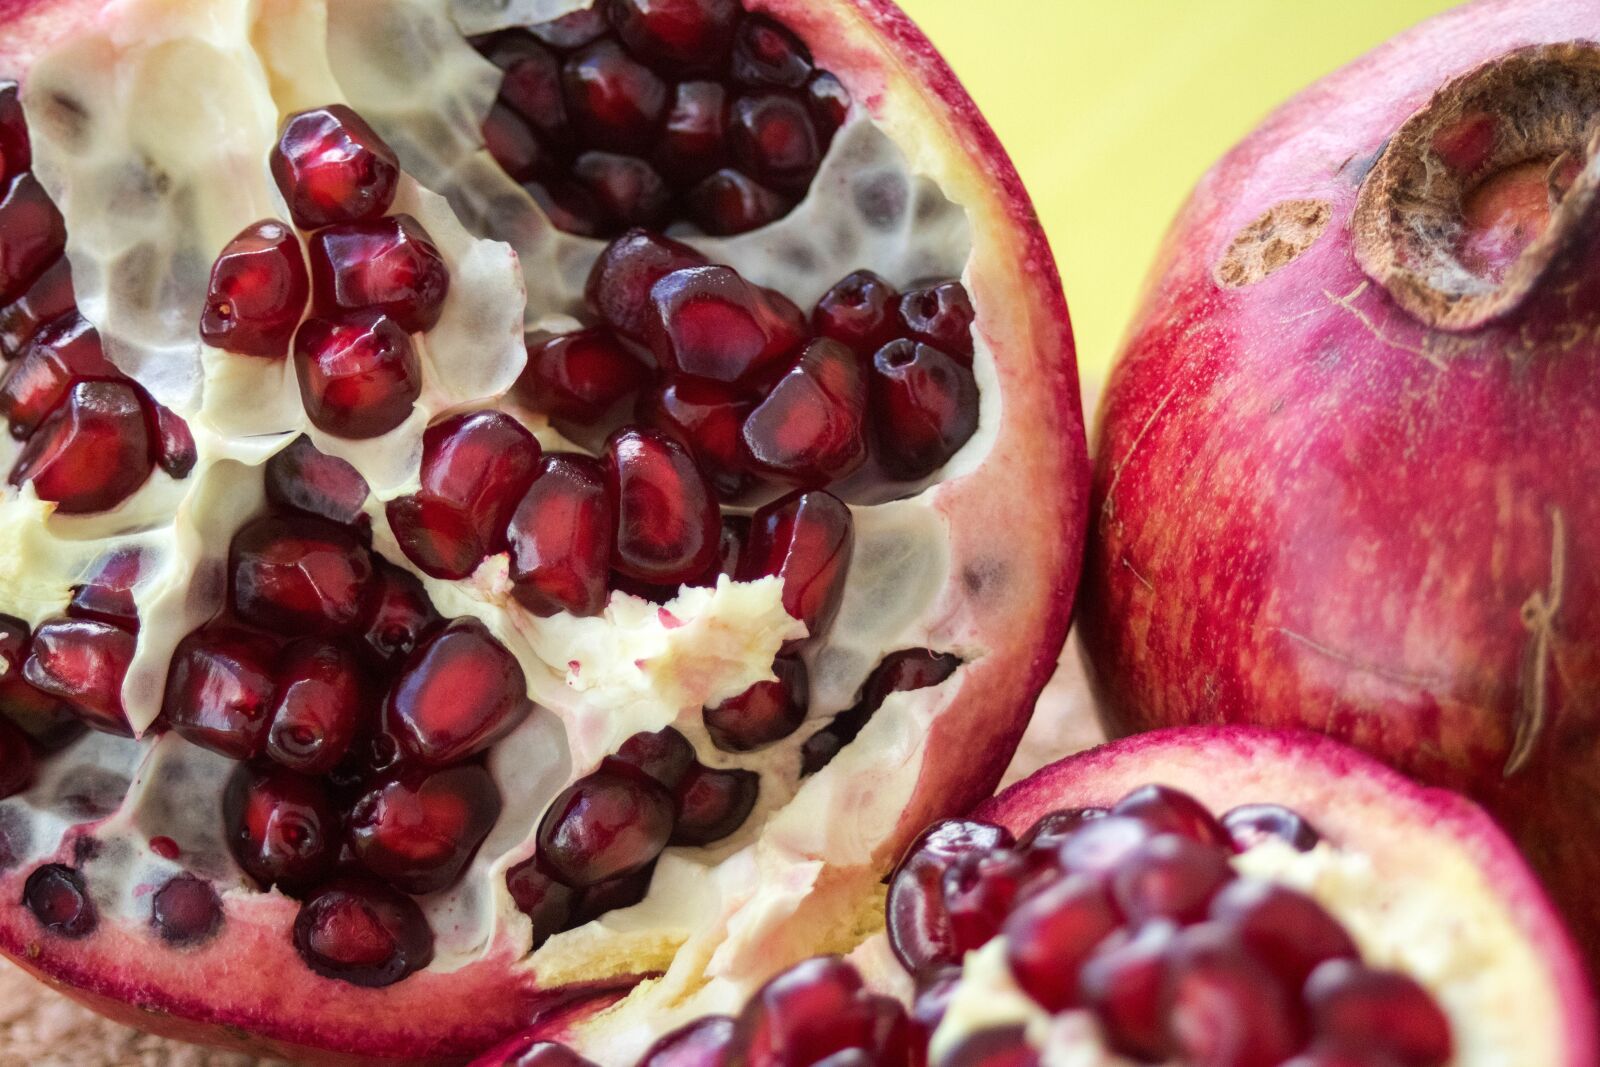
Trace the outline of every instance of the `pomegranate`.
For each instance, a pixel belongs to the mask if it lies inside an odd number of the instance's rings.
[[[1600,105],[1599,21],[1594,9],[1557,3],[1477,3],[1427,23],[1294,99],[1205,177],[1177,224],[1102,405],[1089,584],[1082,633],[1106,728],[1114,737],[1162,725],[1229,722],[1318,728],[1360,746],[1424,781],[1469,792],[1500,819],[1550,884],[1594,963],[1600,963],[1599,859],[1588,843],[1600,824],[1600,577],[1584,561],[1600,551],[1600,393],[1596,393],[1588,263],[1600,243],[1593,219],[1600,156],[1590,136]]]
[[[0,410],[13,430],[0,515],[8,546],[0,581],[0,951],[94,1008],[147,1029],[303,1063],[460,1063],[553,1012],[611,1031],[615,1058],[631,1060],[692,1005],[734,1005],[871,917],[894,858],[926,821],[966,809],[992,791],[1058,653],[1073,603],[1088,475],[1066,313],[1045,244],[1010,165],[944,65],[899,12],[880,0],[610,0],[527,5],[429,0],[254,5],[227,0],[47,0],[0,19],[0,74],[18,78],[0,132],[16,214],[0,203]],[[850,1016],[849,1040],[907,1049],[905,1019],[834,967],[824,997],[792,996]],[[703,1047],[714,1026],[655,1053],[664,1060]]]
[[[983,1063],[1269,1067],[1323,1065],[1590,1064],[1598,1052],[1595,1007],[1578,953],[1530,869],[1488,815],[1460,795],[1417,786],[1357,751],[1311,733],[1195,728],[1151,733],[1061,761],[1020,782],[967,817],[935,822],[909,848],[888,884],[885,930],[848,955],[807,960],[773,979],[745,1003],[688,1023],[660,1038],[638,1063],[811,1065],[840,1059],[882,1067]],[[557,1016],[479,1061],[479,1067],[541,1062],[568,1043],[601,1063],[616,1062],[607,1031]]]

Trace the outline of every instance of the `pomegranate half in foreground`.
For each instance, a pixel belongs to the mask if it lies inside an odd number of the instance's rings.
[[[60,2],[29,6],[1,31],[0,143],[0,328],[10,487],[0,501],[0,951],[102,1012],[153,1030],[303,1061],[458,1063],[547,1012],[612,1004],[610,1054],[624,1060],[679,1017],[729,1009],[782,967],[819,950],[847,949],[874,925],[884,874],[920,825],[975,804],[993,788],[1063,641],[1079,565],[1088,476],[1067,317],[1046,244],[1006,157],[935,52],[890,3],[690,0],[542,4],[526,26],[519,6],[469,0]]]
[[[1491,819],[1459,794],[1420,787],[1361,753],[1315,734],[1235,728],[1165,730],[1101,747],[1044,768],[966,817],[933,824],[895,870],[887,901],[887,930],[848,957],[809,959],[771,981],[733,1017],[708,1017],[663,1037],[639,1063],[651,1067],[796,1067],[841,1062],[897,1067],[1167,1064],[1172,1067],[1455,1067],[1512,1063],[1588,1067],[1598,1054],[1594,1003],[1578,955],[1532,872]],[[574,1064],[576,1055],[549,1042],[559,1036],[604,1064],[618,1063],[597,1023],[529,1033],[481,1061],[481,1067]]]
[[[1595,267],[1600,250],[1600,12],[1592,5],[1542,1],[1468,4],[1408,33],[1293,99],[1203,179],[1172,231],[1151,290],[1103,400],[1082,633],[1105,724],[1113,737],[1167,725],[1241,723],[1326,730],[1429,783],[1467,791],[1499,818],[1545,878],[1594,965],[1600,960],[1600,654],[1600,360]]]

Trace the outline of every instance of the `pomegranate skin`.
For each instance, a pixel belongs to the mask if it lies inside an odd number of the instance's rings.
[[[1431,784],[1465,790],[1498,817],[1546,880],[1593,964],[1600,963],[1600,854],[1591,845],[1600,821],[1600,572],[1589,562],[1600,556],[1600,377],[1592,311],[1565,308],[1565,286],[1600,254],[1591,151],[1583,196],[1575,186],[1545,235],[1565,248],[1554,264],[1493,315],[1448,318],[1429,314],[1375,269],[1370,219],[1356,210],[1363,194],[1382,209],[1385,160],[1415,148],[1396,132],[1455,78],[1472,81],[1515,49],[1600,38],[1600,9],[1553,0],[1463,6],[1413,30],[1292,99],[1203,178],[1170,234],[1101,406],[1081,630],[1103,721],[1112,737],[1169,725],[1239,723],[1324,730]],[[1441,134],[1431,142],[1437,154],[1468,150]],[[1240,252],[1283,238],[1256,261]]]

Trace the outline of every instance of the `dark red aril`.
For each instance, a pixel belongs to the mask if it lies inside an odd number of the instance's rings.
[[[370,488],[355,467],[345,460],[324,454],[315,447],[308,436],[301,435],[267,461],[264,467],[264,482],[267,499],[276,507],[318,517],[347,526],[365,526],[369,522],[363,510]]]
[[[972,1032],[954,1042],[939,1060],[941,1067],[1039,1067],[1041,1051],[1029,1041],[1026,1027],[1020,1025],[991,1027]]]
[[[273,765],[240,764],[230,779],[223,800],[223,825],[228,846],[239,866],[265,888],[276,886],[292,894],[309,888],[332,872],[340,848],[340,816],[324,783]]]
[[[637,1067],[727,1067],[730,1046],[735,1022],[730,1016],[714,1015],[699,1018],[665,1035],[649,1047],[638,1062]]]
[[[27,789],[33,782],[37,761],[32,742],[26,733],[6,718],[0,716],[0,799],[10,797]]]
[[[600,207],[587,190],[570,181],[555,179],[546,181],[526,183],[522,186],[555,228],[564,232],[585,237],[600,237],[605,234],[607,226]]]
[[[624,877],[644,869],[658,857],[672,835],[676,806],[674,799],[660,783],[627,765],[610,761],[597,770],[573,783],[554,800],[539,825],[538,845],[541,862],[554,877],[571,887],[582,888]]]
[[[450,580],[459,580],[469,577],[490,553],[478,529],[467,514],[446,501],[420,493],[391,499],[385,506],[385,516],[397,542],[407,559],[431,577]]]
[[[25,173],[13,180],[0,199],[0,302],[10,302],[25,293],[62,254],[65,248],[66,234],[64,219],[47,193],[31,173]]]
[[[144,557],[138,549],[118,549],[102,557],[81,583],[74,585],[66,613],[70,617],[100,620],[136,632],[139,622],[133,591],[140,577]],[[20,662],[13,665],[20,668]]]
[[[771,388],[746,420],[741,436],[755,469],[776,481],[805,488],[821,488],[856,471],[868,457],[865,427],[867,396],[865,376],[854,352],[838,342],[823,337],[809,343],[792,369]]]
[[[552,936],[566,928],[571,916],[576,897],[574,890],[553,879],[541,869],[536,856],[508,869],[506,877],[507,889],[516,907],[530,920],[533,930],[532,947],[536,949]]]
[[[647,338],[658,363],[668,372],[726,383],[749,384],[778,371],[805,340],[806,326],[801,310],[779,293],[753,285],[728,266],[707,266],[683,269],[664,276],[651,288]]]
[[[9,360],[17,358],[37,333],[47,324],[77,308],[68,259],[63,255],[39,277],[20,297],[0,308],[0,357]]]
[[[803,193],[815,175],[822,159],[823,146],[806,105],[795,97],[780,93],[766,93],[741,97],[732,107],[729,122],[728,141],[734,160],[741,170],[766,185],[784,191]]]
[[[1231,841],[1225,830],[1207,808],[1188,794],[1160,785],[1148,785],[1131,792],[1110,809],[1110,815],[1133,818],[1145,823],[1155,833],[1173,833],[1201,843],[1231,849]]]
[[[553,48],[567,51],[583,47],[604,35],[608,28],[601,5],[595,4],[571,12],[554,19],[530,26],[527,31],[540,41]]]
[[[405,773],[372,789],[354,804],[348,822],[349,839],[358,860],[369,872],[405,892],[419,896],[445,889],[456,881],[498,818],[501,808],[500,794],[488,772],[482,766],[466,765],[430,772]]]
[[[805,95],[812,114],[825,138],[829,139],[842,126],[849,116],[852,100],[849,93],[835,75],[827,71],[817,71],[806,85]]]
[[[306,775],[323,775],[334,769],[350,748],[369,709],[368,687],[357,654],[344,643],[315,638],[301,638],[291,643],[281,654],[276,677],[278,691],[266,734],[266,754],[277,763]]]
[[[748,818],[758,798],[760,781],[758,774],[750,770],[708,768],[697,763],[692,765],[675,790],[678,809],[669,844],[684,846],[704,846],[723,840],[738,830]]]
[[[1172,1053],[1161,1006],[1166,959],[1178,927],[1172,922],[1156,920],[1110,938],[1084,963],[1079,979],[1082,1002],[1095,1013],[1111,1050],[1148,1062],[1164,1062]]]
[[[542,618],[564,611],[583,618],[601,613],[608,599],[608,581],[616,534],[615,508],[606,487],[603,465],[586,455],[561,453],[545,456],[508,526],[512,594],[526,610]]]
[[[1210,904],[1210,917],[1239,941],[1253,956],[1277,973],[1288,988],[1299,989],[1313,970],[1326,961],[1337,959],[1359,960],[1359,949],[1345,928],[1314,899],[1288,886],[1243,878],[1225,887]]]
[[[81,872],[61,864],[49,864],[32,871],[24,885],[22,901],[46,931],[70,939],[77,939],[87,936],[95,930],[98,924],[97,912]]]
[[[520,182],[530,181],[543,177],[556,169],[558,162],[539,138],[525,116],[502,102],[496,102],[490,109],[481,127],[485,150],[513,180]]]
[[[661,176],[648,161],[637,156],[607,152],[591,151],[579,155],[570,169],[574,182],[589,195],[612,230],[633,226],[659,226],[666,220],[673,194]]]
[[[18,83],[13,79],[0,80],[0,182],[8,183],[17,176],[30,170],[32,161],[31,146],[26,117],[21,103]]]
[[[278,187],[287,202],[294,222],[303,230],[312,230],[325,226],[376,219],[389,211],[399,182],[399,165],[395,154],[366,121],[345,105],[336,104],[296,113],[287,119],[270,157],[270,167]]]
[[[8,370],[0,389],[0,412],[9,422],[14,437],[27,437],[58,406],[74,384],[91,379],[119,380],[123,377],[105,356],[98,332],[73,308],[38,332],[21,356]]]
[[[286,358],[296,329],[305,311],[310,290],[305,260],[297,236],[285,223],[268,218],[248,226],[224,246],[213,266],[199,327],[201,339],[210,346],[237,354],[276,359]]]
[[[939,822],[926,829],[905,854],[890,880],[885,913],[891,946],[898,958],[913,975],[929,974],[942,966],[959,965],[964,950],[957,942],[945,903],[944,882],[946,873],[957,863],[1011,846],[1011,836],[1005,829],[976,821],[950,819]]]
[[[869,389],[876,458],[891,477],[911,481],[926,478],[945,465],[976,431],[979,417],[979,391],[971,369],[927,344],[903,339],[889,343],[876,353],[868,370]]]
[[[1230,854],[1214,846],[1202,845],[1187,838],[1168,834],[1155,837],[1132,852],[1115,871],[1112,880],[1113,898],[1120,912],[1133,925],[1164,917],[1182,923],[1192,923],[1204,918],[1212,899],[1234,876],[1229,860]]]
[[[385,704],[385,724],[404,751],[422,765],[435,767],[454,764],[488,747],[520,723],[530,711],[524,672],[514,656],[477,619],[458,619],[419,646],[407,660]]]
[[[724,142],[727,126],[727,91],[721,84],[711,81],[690,81],[678,84],[666,119],[664,129],[653,158],[659,171],[676,182],[696,182],[722,166],[725,157]]]
[[[1393,972],[1373,970],[1353,961],[1340,959],[1324,963],[1305,981],[1304,997],[1318,1039],[1359,1047],[1376,1047],[1389,1052],[1405,1067],[1442,1067],[1453,1059],[1453,1043],[1449,1020],[1431,995],[1412,978]]]
[[[571,138],[562,90],[560,62],[553,53],[530,34],[508,33],[496,37],[485,52],[488,59],[504,71],[497,108],[506,108],[528,126],[529,132],[555,146],[562,146]]]
[[[910,1024],[902,1005],[892,997],[868,992],[855,968],[838,957],[813,957],[794,966],[768,981],[746,1004],[736,1019],[729,1062],[744,1067],[792,1067],[803,1064],[837,1064],[849,1067],[910,1067]]]
[[[367,612],[373,587],[373,556],[354,529],[309,516],[267,516],[250,521],[235,536],[229,548],[230,597],[235,611],[246,622],[278,633],[328,635],[355,631]]]
[[[1079,977],[1083,965],[1102,941],[1120,926],[1120,919],[1103,882],[1093,877],[1075,876],[1063,879],[1029,897],[1005,920],[1002,930],[1006,940],[1006,956],[1018,985],[1050,1013],[1080,1005]]]
[[[211,883],[191,874],[180,874],[166,881],[152,896],[151,927],[166,944],[183,947],[197,945],[208,941],[220,930],[223,920],[223,910],[219,895]]]
[[[854,543],[853,522],[848,506],[824,491],[793,493],[758,510],[753,517],[749,537],[740,561],[738,579],[748,581],[766,577],[783,578],[782,602],[786,612],[806,625],[811,638],[825,633],[837,612],[843,596]]]
[[[609,912],[630,907],[643,901],[652,882],[655,866],[654,860],[642,869],[604,881],[578,891],[567,929],[572,929],[597,919]]]
[[[642,230],[631,230],[611,242],[599,255],[586,282],[585,296],[589,309],[619,335],[642,344],[647,340],[647,328],[651,313],[651,291],[658,281],[672,272],[706,264],[705,258],[693,248],[668,238]]]
[[[364,311],[334,319],[310,318],[303,323],[295,337],[295,362],[302,400],[313,424],[328,434],[360,440],[379,436],[399,426],[409,416],[421,390],[421,365],[409,335],[397,322],[378,312]]]
[[[1056,851],[1056,861],[1064,870],[1094,876],[1109,876],[1137,850],[1158,833],[1147,824],[1133,817],[1109,816],[1092,820],[1060,844]]]
[[[900,315],[902,323],[913,339],[928,344],[969,365],[974,354],[973,328],[975,313],[969,294],[960,281],[943,281],[906,292],[900,301]]]
[[[757,750],[791,735],[804,723],[809,705],[809,678],[804,661],[794,654],[777,657],[773,665],[776,680],[759,682],[743,692],[714,707],[705,708],[703,714],[705,726],[714,744],[723,751],[738,752]]]
[[[794,34],[775,20],[760,14],[743,19],[735,36],[731,62],[731,72],[735,81],[746,86],[798,89],[805,85],[813,71],[810,52]]]
[[[656,732],[634,734],[623,743],[613,759],[641,771],[670,790],[676,790],[696,761],[694,748],[680,732],[668,726]]]
[[[342,312],[371,309],[388,316],[409,334],[431,330],[441,317],[450,282],[448,268],[425,228],[411,215],[397,214],[366,222],[329,227],[314,234],[308,243],[314,313],[324,317],[336,317]]]
[[[795,203],[781,194],[762,185],[740,171],[725,167],[711,174],[685,194],[685,204],[690,218],[704,232],[715,237],[739,234],[764,226],[786,215]]]
[[[845,745],[853,741],[891,692],[916,690],[940,684],[962,665],[958,656],[924,649],[906,649],[892,653],[884,659],[868,678],[855,705],[837,715],[828,726],[809,737],[802,747],[802,776],[809,776],[827,765]]]
[[[377,566],[369,612],[362,625],[367,646],[380,660],[391,664],[410,655],[420,642],[444,624],[417,576],[381,559],[375,559]]]
[[[1322,839],[1317,830],[1300,814],[1277,804],[1246,804],[1228,811],[1221,817],[1221,823],[1231,838],[1236,849],[1242,851],[1269,840],[1279,840],[1302,852],[1310,851]]]
[[[433,935],[425,916],[412,898],[380,884],[364,879],[344,878],[322,888],[306,900],[296,919],[293,932],[295,947],[308,966],[318,974],[364,987],[380,988],[392,985],[427,966],[433,959]]]
[[[885,280],[873,272],[864,270],[852,273],[837,283],[820,299],[813,312],[812,325],[817,333],[846,345],[863,357],[869,356],[896,338],[899,329],[898,310],[899,293]]]
[[[597,148],[622,152],[641,151],[653,142],[665,113],[668,89],[660,77],[630,56],[614,41],[601,40],[584,48],[565,62],[561,76],[568,113],[576,129]]]
[[[1024,888],[1035,873],[1027,858],[1009,850],[999,850],[986,854],[958,857],[944,873],[941,889],[953,945],[959,954],[979,948],[994,937]]]
[[[250,759],[263,753],[279,692],[275,675],[278,641],[275,637],[218,622],[192,632],[179,643],[170,663],[161,713],[166,724],[187,741],[236,760]]]
[[[505,1060],[508,1067],[597,1067],[592,1062],[567,1046],[556,1042],[546,1041],[531,1041],[524,1047],[520,1047],[513,1058]]]
[[[145,413],[155,445],[154,461],[158,467],[174,479],[186,478],[198,461],[197,447],[192,433],[185,421],[169,409],[145,397]]]
[[[607,441],[603,457],[607,490],[616,507],[617,531],[612,563],[615,570],[631,578],[662,585],[689,582],[704,573],[717,559],[721,517],[716,500],[689,452],[675,440],[654,430],[630,427],[618,431]]]
[[[679,73],[703,73],[719,69],[726,60],[735,26],[743,12],[738,0],[609,0],[606,12],[621,41],[634,53]]]
[[[1229,1065],[1233,1067],[1276,1067],[1300,1049],[1304,1042],[1304,1024],[1293,989],[1287,989],[1276,976],[1237,945],[1227,932],[1208,923],[1182,929],[1176,936],[1169,951],[1163,996],[1167,1011],[1167,1032],[1174,1061],[1183,1063]]]
[[[1054,852],[1069,837],[1088,822],[1104,817],[1107,813],[1105,808],[1090,807],[1058,810],[1046,814],[1036,821],[1019,841],[1019,847],[1029,851]]]
[[[560,335],[528,338],[528,363],[513,388],[515,397],[529,408],[552,418],[584,424],[596,422],[619,402],[648,383],[652,374],[646,366],[605,328],[593,328]]]
[[[690,449],[707,480],[723,501],[737,499],[750,486],[752,479],[746,468],[741,439],[742,424],[755,404],[735,388],[721,383],[693,378],[665,381],[640,395],[635,412],[639,422],[670,435]]]
[[[9,477],[11,485],[32,484],[39,499],[56,503],[61,514],[83,514],[109,511],[135,493],[149,477],[154,466],[148,427],[140,397],[130,382],[86,381],[73,385],[63,405],[54,411],[26,442]]]
[[[122,704],[122,685],[134,654],[136,639],[131,633],[105,622],[85,619],[54,619],[41,623],[35,631],[22,676],[34,688],[67,702],[75,714],[96,730],[127,736],[134,734]]]

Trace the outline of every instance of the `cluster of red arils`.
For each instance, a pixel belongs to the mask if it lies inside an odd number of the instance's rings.
[[[200,326],[206,344],[241,355],[278,360],[293,352],[302,399],[312,424],[324,432],[344,438],[372,438],[394,429],[409,416],[422,387],[421,365],[410,335],[430,330],[440,319],[450,282],[447,266],[422,224],[408,214],[389,214],[402,174],[394,152],[360,116],[341,104],[294,113],[286,121],[270,159],[272,174],[306,243],[284,222],[271,218],[250,225],[225,246],[214,264]]]
[[[784,26],[766,15],[744,13],[739,0],[597,0],[594,6],[544,24],[493,34],[474,43],[504,73],[499,95],[482,128],[486,148],[503,169],[530,193],[560,230],[592,237],[612,236],[632,226],[663,228],[677,220],[689,220],[707,234],[728,235],[755,229],[787,215],[809,189],[834,135],[849,114],[851,98],[835,76],[815,67],[808,48]]]
[[[31,142],[15,81],[0,82],[0,268],[0,355],[9,363],[0,382],[0,410],[13,436],[25,442],[8,478],[13,487],[30,483],[40,499],[54,503],[59,514],[82,514],[109,511],[141,488],[157,466],[175,479],[187,476],[197,460],[194,442],[186,424],[115,367],[105,355],[98,332],[79,314],[65,250],[67,235],[63,216],[31,171]]]

